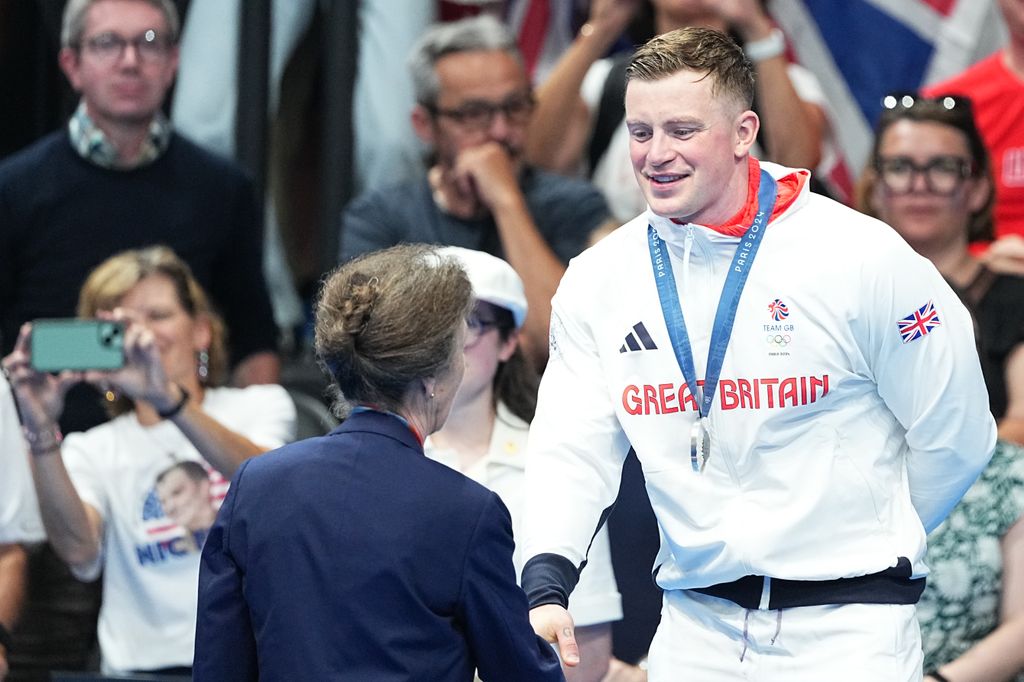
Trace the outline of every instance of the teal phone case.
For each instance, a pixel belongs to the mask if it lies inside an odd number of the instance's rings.
[[[124,323],[118,321],[89,319],[60,318],[56,319],[41,319],[33,321],[31,339],[31,365],[38,371],[56,372],[63,370],[106,370],[117,369],[123,366]]]

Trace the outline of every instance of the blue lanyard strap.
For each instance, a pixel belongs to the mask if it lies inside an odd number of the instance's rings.
[[[667,248],[652,225],[648,226],[649,250],[661,307],[676,358],[690,392],[698,402],[699,416],[704,417],[710,413],[726,350],[730,339],[738,303],[776,201],[776,181],[765,171],[761,169],[757,212],[736,249],[719,301],[713,326],[703,391],[699,392],[691,346],[684,319]]]

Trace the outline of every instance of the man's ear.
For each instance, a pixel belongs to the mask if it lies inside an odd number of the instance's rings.
[[[61,70],[67,78],[72,87],[75,92],[80,92],[80,79],[78,78],[79,64],[79,55],[77,51],[69,47],[63,47],[58,54],[58,63]]]
[[[430,147],[434,146],[434,121],[433,116],[430,112],[424,105],[417,103],[413,109],[411,115],[411,121],[414,131],[419,139]]]
[[[757,114],[751,110],[746,110],[737,116],[735,120],[735,143],[734,152],[738,159],[748,154],[751,147],[756,139],[760,124]]]

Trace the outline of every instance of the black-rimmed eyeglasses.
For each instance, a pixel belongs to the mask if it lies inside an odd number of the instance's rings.
[[[116,62],[123,58],[128,45],[132,46],[141,61],[152,62],[158,62],[166,59],[170,52],[171,43],[169,39],[150,29],[132,38],[126,38],[114,32],[105,32],[84,40],[81,44],[89,54],[99,61],[107,63]]]
[[[935,156],[924,164],[918,164],[906,156],[880,156],[875,163],[875,170],[886,189],[893,194],[906,194],[913,190],[917,175],[923,176],[927,190],[934,194],[946,196],[954,194],[966,178],[970,177],[973,171],[973,164],[965,158],[952,155]]]
[[[430,112],[436,116],[447,117],[462,127],[473,130],[485,130],[492,125],[495,115],[502,113],[511,124],[521,125],[527,123],[533,111],[535,103],[533,97],[529,95],[518,95],[499,103],[480,101],[469,102],[457,108],[447,109],[431,105],[427,107]]]

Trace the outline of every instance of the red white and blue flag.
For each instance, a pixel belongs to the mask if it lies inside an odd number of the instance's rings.
[[[925,336],[942,324],[932,301],[930,301],[906,317],[899,320],[897,324],[903,343],[909,343]]]
[[[820,170],[827,169],[827,182],[848,201],[854,179],[865,167],[883,96],[892,92],[912,91],[950,77],[1005,44],[1005,33],[995,0],[769,0],[768,8],[787,36],[794,59],[816,75],[826,98],[832,141]]]

